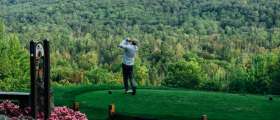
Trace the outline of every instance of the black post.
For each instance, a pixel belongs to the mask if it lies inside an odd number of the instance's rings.
[[[35,81],[36,77],[35,59],[36,59],[36,43],[32,40],[30,43],[30,69],[31,85],[31,113],[33,118],[36,119],[37,119],[37,114],[36,116],[37,112],[37,89]]]
[[[49,118],[50,112],[50,97],[51,99],[50,92],[50,55],[49,42],[46,38],[43,42],[44,52],[44,98],[45,96],[44,101],[44,110],[45,120],[47,120]]]

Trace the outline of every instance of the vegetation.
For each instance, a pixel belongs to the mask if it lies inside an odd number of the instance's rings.
[[[0,90],[11,90],[11,88],[19,90],[21,90],[21,88],[25,88],[29,86],[29,59],[28,51],[21,46],[20,41],[16,34],[6,33],[4,30],[4,25],[2,24],[3,25],[0,24],[0,73]]]
[[[87,0],[80,1],[61,0],[0,0],[0,6],[1,10],[0,15],[0,52],[0,90],[12,90],[20,88],[28,88],[29,76],[28,53],[29,41],[47,38],[51,41],[51,64],[52,70],[51,79],[58,84],[64,85],[75,84],[101,84],[120,85],[122,81],[121,74],[121,63],[122,51],[116,47],[125,36],[137,38],[140,42],[135,68],[137,81],[140,86],[168,86],[231,92],[268,93],[279,94],[279,69],[280,59],[279,55],[280,35],[280,2],[276,0],[212,0],[208,1],[198,0]]]

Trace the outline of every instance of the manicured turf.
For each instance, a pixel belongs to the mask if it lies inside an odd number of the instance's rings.
[[[127,95],[123,94],[123,90],[112,90],[113,94],[108,94],[108,90],[98,90],[79,92],[75,93],[76,92],[68,93],[75,97],[77,99],[75,100],[80,102],[81,111],[86,113],[90,120],[105,120],[107,117],[107,109],[109,104],[114,103],[116,106],[116,111],[125,115],[136,116],[144,116],[148,117],[157,118],[161,120],[198,120],[202,114],[207,114],[209,120],[276,120],[280,119],[280,97],[274,97],[273,101],[269,101],[267,97],[263,96],[251,95],[244,95],[224,93],[210,92],[193,91],[181,90],[162,90],[144,89],[140,89],[136,96]],[[57,100],[61,103],[64,101]],[[80,93],[80,95],[76,94]]]

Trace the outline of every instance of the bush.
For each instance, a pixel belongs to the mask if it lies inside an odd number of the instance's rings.
[[[275,71],[272,76],[272,80],[271,89],[270,90],[272,94],[280,95],[280,70],[276,71]]]
[[[31,115],[31,111],[30,107],[27,107],[23,109],[20,109],[20,107],[14,104],[10,101],[7,100],[1,103],[0,104],[0,114],[3,114],[10,118],[12,120],[32,120]],[[75,111],[66,107],[55,107],[53,111],[51,113],[49,120],[87,120],[87,118],[85,114],[78,112],[80,111]],[[44,120],[44,117],[42,113],[39,113],[38,118],[37,120]]]
[[[106,69],[105,69],[98,67],[93,67],[95,68],[91,68],[87,73],[86,71],[86,77],[91,83],[96,84],[104,84],[108,83],[113,82],[114,77],[113,74]]]
[[[51,73],[51,78],[53,81],[57,81],[58,82],[62,80],[69,80],[69,79],[74,72],[74,69],[70,66],[54,66],[53,68],[52,66]]]
[[[22,111],[18,108],[20,107],[14,104],[10,101],[5,101],[1,103],[0,106],[0,113],[3,114],[4,114],[11,118],[16,117],[22,116],[24,115],[23,112],[24,111]]]
[[[229,93],[230,92],[244,92],[242,93],[247,92],[248,92],[247,88],[246,90],[247,86],[252,86],[250,82],[247,81],[249,80],[243,79],[234,79],[232,80],[231,80],[228,86]]]
[[[222,84],[218,83],[218,81],[205,81],[201,83],[200,88],[200,89],[204,90],[213,91],[217,91],[221,90],[221,85]]]
[[[248,88],[250,93],[267,93],[269,90],[270,85],[271,87],[271,80],[268,76],[265,76],[258,78],[255,80],[251,81],[251,83],[253,87]],[[250,90],[250,88],[253,88],[253,90]]]
[[[245,70],[240,67],[237,67],[232,69],[229,76],[227,77],[231,80],[230,81],[228,85],[228,90],[231,92],[238,92],[255,93],[262,93],[260,94],[267,93],[269,90],[269,88],[271,84],[271,78],[268,77],[270,76],[264,76],[266,75],[260,76],[255,76],[249,75],[251,74],[245,71]]]
[[[206,75],[202,72],[201,67],[198,62],[192,61],[188,62],[184,61],[178,61],[180,62],[173,63],[169,65],[168,66],[168,72],[167,77],[164,81],[164,84],[167,86],[176,87],[193,88],[197,88],[200,83],[204,77]]]
[[[0,80],[0,91],[25,91],[29,90],[30,86],[30,82],[25,80],[21,80],[10,78],[6,78],[2,80]]]
[[[139,85],[143,86],[148,85],[148,80],[147,82],[148,78],[148,69],[145,65],[135,64],[134,69],[134,78],[138,84]]]
[[[69,108],[65,107],[55,107],[51,114],[51,115],[49,119],[50,120],[87,120],[87,118],[85,114],[78,112],[80,111],[75,111]]]
[[[228,85],[228,90],[231,92],[247,92],[247,88],[249,88],[246,86],[251,86],[250,83],[251,82],[248,82],[249,77],[247,73],[241,68],[240,67],[236,67],[234,70],[233,68],[229,74],[228,78],[230,78],[230,81]]]

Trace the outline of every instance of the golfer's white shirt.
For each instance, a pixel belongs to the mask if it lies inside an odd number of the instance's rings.
[[[123,63],[127,65],[134,65],[134,61],[136,53],[138,49],[137,46],[130,44],[125,40],[124,40],[119,44],[119,48],[120,47],[124,49],[124,52]]]

